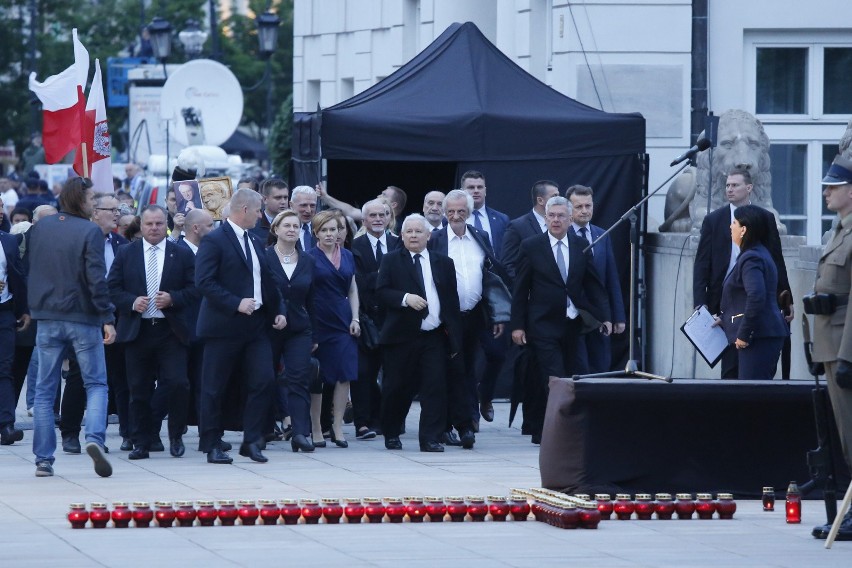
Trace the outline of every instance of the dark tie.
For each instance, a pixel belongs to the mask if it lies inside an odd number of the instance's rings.
[[[421,262],[420,261],[422,256],[418,253],[414,255],[414,261],[416,276],[421,289],[422,294],[424,299],[426,299],[426,293],[425,280],[423,274]],[[428,316],[428,308],[421,310],[421,318],[424,319]]]
[[[304,233],[304,247],[305,251],[309,250],[309,249],[313,248],[312,237],[310,229],[309,224],[305,224],[301,227]]]
[[[377,265],[380,265],[383,257],[382,245],[380,240],[377,240],[375,252],[375,256]]]
[[[253,263],[252,256],[250,250],[251,246],[247,230],[243,235],[244,241],[246,258],[248,266],[250,271],[253,272]]]
[[[587,227],[581,227],[579,228],[580,236],[588,243],[589,241],[587,237]],[[594,255],[594,249],[592,248],[588,251],[593,255]]]
[[[478,210],[473,210],[474,220],[474,225],[478,230],[483,231],[490,241],[491,239],[490,235],[484,229],[481,220],[482,213]]]

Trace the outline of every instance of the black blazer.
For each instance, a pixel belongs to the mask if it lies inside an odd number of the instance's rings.
[[[699,243],[696,253],[693,278],[693,302],[695,306],[706,305],[711,313],[715,314],[719,313],[723,284],[731,257],[730,206],[726,205],[705,216],[702,224]],[[769,231],[767,249],[775,263],[778,275],[778,282],[775,298],[777,303],[779,293],[785,290],[790,290],[786,266],[783,256],[781,243],[774,214],[762,208]]]
[[[386,317],[380,332],[380,344],[392,344],[417,340],[423,319],[421,313],[401,303],[406,293],[422,294],[409,251],[403,247],[384,255],[379,271],[376,284],[376,294],[379,302],[386,310]],[[439,317],[447,332],[450,346],[450,353],[459,353],[461,345],[461,320],[454,263],[450,258],[437,252],[429,251],[430,267],[441,305]]]
[[[385,315],[385,310],[380,304],[376,295],[376,283],[379,269],[379,265],[376,261],[374,251],[370,244],[369,237],[365,234],[353,239],[351,249],[355,262],[356,268],[355,277],[359,295],[360,310],[372,318],[376,325],[380,327],[384,321]],[[387,250],[382,254],[387,254],[402,247],[400,238],[388,232],[386,236]]]
[[[262,211],[259,219],[255,227],[249,230],[253,234],[258,237],[263,244],[268,245],[274,244],[274,240],[270,234],[270,222],[267,218],[265,211]]]
[[[314,259],[308,254],[301,252],[291,279],[287,276],[272,245],[265,250],[274,282],[286,307],[287,325],[282,332],[299,332],[313,329],[310,311],[312,303],[312,290]]]
[[[238,312],[240,300],[253,297],[253,279],[247,263],[243,248],[230,224],[226,221],[207,235],[201,242],[196,258],[195,283],[202,296],[197,325],[198,337],[249,337],[254,331],[249,322],[249,316]],[[272,276],[264,249],[260,239],[249,232],[249,237],[258,259],[261,277],[262,310],[271,326],[276,315],[288,315]]]
[[[119,316],[117,320],[116,341],[122,343],[134,341],[138,336],[142,315],[131,307],[138,296],[147,296],[146,264],[142,239],[120,248],[111,268],[108,278],[108,283],[111,299]],[[188,308],[198,301],[199,295],[194,282],[194,254],[189,250],[165,238],[165,258],[159,290],[167,292],[171,295],[173,306],[162,310],[163,314],[177,338],[185,345],[190,341],[190,316]]]
[[[533,212],[529,211],[528,213],[511,221],[506,229],[502,246],[502,261],[509,278],[505,283],[511,287],[516,275],[517,267],[519,260],[521,242],[527,238],[539,234],[543,234],[541,228]]]
[[[21,259],[19,253],[18,241],[16,237],[10,234],[4,232],[0,232],[0,243],[6,258],[6,266],[8,291],[13,297],[15,317],[19,319],[25,314],[29,314],[26,282],[24,276]]]
[[[105,247],[107,243],[112,247],[113,253],[117,256],[119,248],[125,245],[129,244],[130,241],[121,235],[115,232],[111,232],[105,236]]]
[[[600,322],[612,321],[608,298],[600,278],[589,257],[581,251],[588,244],[568,230],[568,282],[563,282],[555,261],[547,232],[523,240],[521,244],[521,253],[513,297],[511,330],[524,329],[528,337],[557,338],[562,336],[566,317],[566,295],[570,297],[576,307],[589,313]]]

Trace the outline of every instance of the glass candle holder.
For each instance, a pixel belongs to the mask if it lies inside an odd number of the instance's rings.
[[[601,514],[601,520],[610,520],[614,507],[609,494],[595,494],[595,502],[597,505],[598,510]]]
[[[73,529],[83,529],[89,520],[90,515],[84,503],[72,503],[69,507],[69,512],[67,517]]]
[[[488,514],[489,508],[483,496],[467,496],[468,504],[468,513],[470,514],[472,522],[483,522]]]
[[[510,511],[513,521],[518,522],[527,521],[531,510],[529,503],[524,499],[513,498],[510,503]]]
[[[489,512],[494,522],[505,522],[510,512],[510,506],[506,498],[507,497],[488,495],[489,507]]]
[[[360,524],[365,513],[365,508],[360,498],[346,498],[345,501],[344,514],[349,524]]]
[[[301,517],[301,508],[296,499],[282,499],[279,501],[280,509],[280,515],[285,525],[296,525]]]
[[[91,505],[91,509],[89,515],[89,519],[91,522],[93,528],[106,528],[111,516],[106,503],[100,502],[93,502]]]
[[[691,519],[695,509],[695,504],[690,493],[678,493],[676,496],[675,507],[675,511],[679,520],[686,520]]]
[[[176,519],[178,523],[178,526],[185,527],[192,527],[197,517],[197,512],[192,501],[178,501],[176,504]]]
[[[451,522],[463,522],[468,511],[467,505],[463,497],[447,497],[447,513],[449,514]]]
[[[259,502],[259,517],[263,525],[277,525],[280,515],[280,510],[275,500],[265,499],[261,499]]]
[[[787,490],[785,504],[785,510],[786,522],[790,524],[797,524],[801,522],[801,494],[797,484],[795,481],[791,481]]]
[[[318,524],[320,519],[322,516],[322,507],[316,499],[303,499],[300,501],[301,507],[301,512],[306,524]]]
[[[719,493],[715,502],[714,502],[716,511],[718,514],[720,519],[732,519],[735,512],[736,512],[737,506],[732,494],[728,493]]]
[[[168,528],[172,526],[176,517],[176,512],[171,502],[162,501],[155,502],[156,509],[154,515],[159,527]]]
[[[246,525],[248,526],[255,525],[259,515],[259,511],[254,500],[240,500],[238,503],[238,516],[242,525]]]
[[[764,511],[774,511],[775,505],[775,492],[773,487],[763,487],[762,496],[762,503]]]
[[[447,511],[447,507],[442,497],[427,496],[425,499],[425,506],[430,522],[443,522]]]
[[[422,523],[427,513],[423,498],[418,496],[410,496],[405,498],[407,504],[406,507],[406,512],[411,523]]]
[[[597,529],[602,517],[598,507],[593,503],[585,503],[579,506],[579,527],[587,529]]]
[[[121,501],[117,501],[112,503],[113,507],[111,515],[112,521],[115,528],[128,528],[133,517],[132,512],[129,507],[127,502]]]
[[[340,520],[343,515],[343,507],[342,507],[339,499],[335,498],[325,498],[321,499],[323,514],[326,524],[339,524]]]
[[[406,512],[406,507],[401,498],[390,497],[385,499],[386,505],[385,510],[389,520],[392,523],[399,523],[403,522]]]
[[[218,517],[218,512],[214,506],[213,500],[199,500],[197,503],[198,507],[197,512],[197,518],[201,526],[214,526],[215,522]]]
[[[382,523],[385,515],[386,509],[381,499],[372,497],[364,498],[365,512],[369,523]]]
[[[635,505],[629,494],[617,494],[613,509],[618,520],[629,520],[635,510]]]
[[[150,526],[150,524],[154,518],[154,513],[147,501],[136,501],[133,504],[132,518],[133,517],[134,526],[138,528],[146,528]]]
[[[671,520],[672,517],[675,511],[675,505],[670,493],[658,493],[655,497],[655,512],[659,520]]]
[[[635,505],[635,511],[636,515],[639,520],[651,520],[652,517],[655,511],[655,504],[650,494],[636,494],[634,505]]]
[[[580,525],[580,512],[574,504],[567,502],[562,502],[555,505],[558,522],[558,527],[565,529],[577,529]]]
[[[706,520],[712,519],[715,512],[715,505],[712,498],[712,494],[706,493],[700,493],[696,495],[695,510],[699,519]]]
[[[220,500],[219,503],[218,516],[221,526],[234,526],[239,515],[233,500]]]

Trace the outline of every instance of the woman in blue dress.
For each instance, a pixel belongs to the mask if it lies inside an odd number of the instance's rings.
[[[309,251],[315,260],[313,287],[314,342],[318,344],[315,356],[319,360],[321,372],[326,383],[334,384],[333,401],[332,442],[339,447],[349,447],[342,433],[343,416],[349,396],[349,382],[357,379],[358,358],[357,341],[360,332],[358,292],[354,277],[355,265],[353,255],[338,244],[338,234],[345,220],[339,211],[322,211],[313,218],[312,225],[317,246]],[[312,416],[317,411],[312,403]]]

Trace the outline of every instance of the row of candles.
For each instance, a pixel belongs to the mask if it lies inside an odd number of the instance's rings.
[[[170,527],[213,526],[253,525],[257,524],[274,525],[319,524],[322,518],[325,524],[357,523],[402,523],[406,518],[410,522],[482,522],[488,518],[493,521],[526,521],[531,511],[530,504],[525,500],[512,500],[502,496],[446,497],[366,498],[347,498],[342,501],[336,498],[311,499],[253,500],[219,500],[216,506],[212,500],[166,502],[156,501],[153,508],[145,501],[134,502],[132,509],[127,502],[113,502],[111,511],[105,502],[92,502],[90,508],[82,503],[72,503],[67,517],[73,528],[85,528],[89,522],[93,528],[106,528],[110,522],[117,528],[138,527],[150,527],[156,520],[156,527]]]

